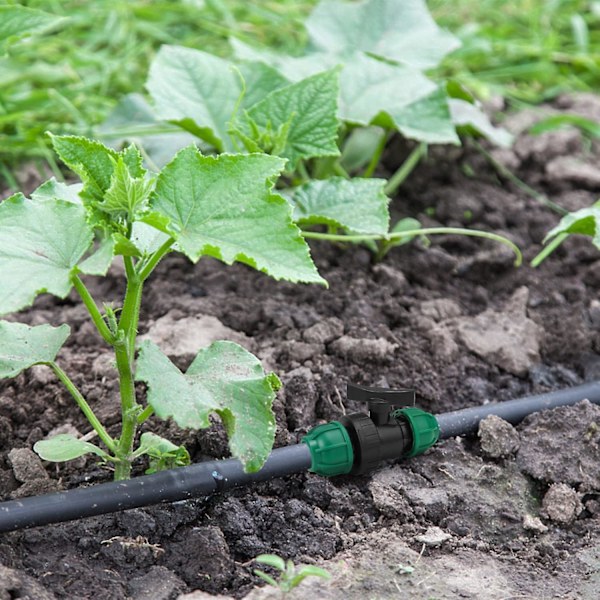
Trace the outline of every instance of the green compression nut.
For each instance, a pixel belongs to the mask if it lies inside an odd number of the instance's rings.
[[[404,417],[408,422],[410,426],[413,438],[413,442],[410,451],[403,456],[408,457],[412,457],[422,453],[435,444],[439,437],[439,426],[435,416],[416,407],[408,407],[394,411],[393,417]]]
[[[302,442],[308,445],[312,459],[310,471],[328,477],[349,473],[353,467],[354,459],[354,452],[349,435],[345,427],[336,421],[315,427],[302,438]]]

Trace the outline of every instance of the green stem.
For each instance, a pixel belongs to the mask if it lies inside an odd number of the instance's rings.
[[[567,238],[570,234],[564,233],[558,235],[537,255],[534,258],[531,262],[531,266],[534,268],[538,267],[541,263],[563,243]]]
[[[363,173],[362,177],[367,178],[372,177],[375,171],[378,166],[382,156],[384,150],[389,138],[389,135],[387,131],[383,131],[381,138],[373,155],[368,165]]]
[[[427,150],[427,145],[425,142],[421,142],[409,155],[407,158],[399,168],[392,176],[389,180],[384,190],[386,195],[390,196],[394,196],[398,189],[414,169],[425,154]]]
[[[102,337],[108,344],[113,345],[114,343],[114,337],[99,310],[95,301],[85,285],[78,275],[76,273],[71,276],[72,283],[82,299],[98,331]]]
[[[118,461],[115,465],[114,480],[121,480],[130,478],[133,446],[137,425],[138,406],[136,402],[133,374],[131,362],[126,343],[118,343],[115,347],[116,360],[118,369],[121,401],[122,423],[121,433],[115,453]]]
[[[138,416],[137,419],[137,423],[140,424],[144,423],[146,420],[154,414],[154,410],[151,406],[147,406]]]
[[[143,282],[148,278],[162,258],[171,250],[171,248],[175,241],[173,238],[170,238],[156,251],[144,265],[138,274],[139,279]]]
[[[65,372],[54,362],[41,363],[48,365],[55,373],[74,399],[92,427],[97,433],[100,438],[107,448],[114,454],[117,448],[115,442],[107,432],[81,393]]]
[[[349,179],[351,178],[349,174],[339,162],[335,162],[333,167],[334,173],[339,176],[346,178],[344,179]]]
[[[515,254],[515,266],[520,266],[522,263],[522,254],[518,246],[508,239],[500,235],[484,231],[449,227],[435,227],[431,228],[426,228],[410,230],[382,235],[373,234],[355,235],[333,234],[308,231],[302,231],[303,238],[314,239],[320,239],[329,241],[358,243],[371,240],[374,241],[388,241],[405,237],[424,235],[443,235],[452,234],[483,238],[498,242],[507,245]]]

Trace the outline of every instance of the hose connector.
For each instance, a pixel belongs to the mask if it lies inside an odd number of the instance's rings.
[[[346,428],[340,422],[335,421],[315,427],[302,438],[302,442],[308,445],[312,459],[310,471],[320,475],[329,477],[348,473],[352,470],[354,462],[354,455],[353,446]]]
[[[412,435],[412,445],[409,451],[403,457],[413,457],[424,452],[438,441],[440,432],[439,426],[435,416],[420,409],[415,407],[407,407],[393,411],[392,416],[397,419],[403,418],[409,423]]]

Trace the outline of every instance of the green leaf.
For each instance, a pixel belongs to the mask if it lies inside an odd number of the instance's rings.
[[[340,117],[349,122],[362,125],[378,125],[388,129],[397,129],[406,137],[429,143],[459,143],[450,115],[445,91],[413,68],[389,64],[364,55],[357,54],[350,58],[341,74],[340,85]]]
[[[38,33],[46,31],[65,21],[63,18],[38,10],[17,5],[0,6],[0,51],[3,51],[8,45],[17,41],[33,33]]]
[[[440,29],[433,20],[423,0],[365,0],[361,2],[343,2],[326,0],[318,5],[306,21],[311,48],[320,51],[344,56],[358,50],[379,56],[423,70],[437,66],[444,56],[460,46],[460,42],[451,34]]]
[[[275,69],[262,62],[244,62],[237,66],[245,84],[245,93],[242,100],[241,107],[246,108],[251,107],[258,103],[270,93],[274,91],[289,85],[290,81],[287,79]]]
[[[440,86],[426,97],[415,102],[404,109],[400,113],[393,116],[394,122],[399,131],[406,137],[431,144],[452,144],[459,145],[460,141],[453,122],[444,86]]]
[[[464,100],[452,98],[448,100],[453,123],[460,131],[470,135],[477,134],[484,136],[490,141],[495,144],[502,147],[510,147],[513,141],[513,136],[506,130],[502,128],[496,127],[492,124],[486,114],[476,105]]]
[[[249,265],[278,279],[296,281],[326,283],[318,274],[310,257],[308,247],[291,218],[291,207],[284,199],[271,193],[272,182],[279,174],[284,165],[284,160],[266,155],[238,155],[202,156],[194,146],[181,151],[161,172],[150,200],[151,209],[170,219],[167,230],[178,243],[178,248],[195,262],[203,255],[212,256],[228,264],[238,261]]]
[[[115,243],[112,237],[107,237],[102,241],[91,255],[78,265],[77,270],[83,273],[92,275],[103,276],[106,274],[112,262],[115,255]]]
[[[153,180],[142,177],[136,178],[132,177],[122,155],[117,160],[111,179],[111,183],[105,194],[104,200],[96,206],[114,218],[122,218],[133,222],[145,210],[153,184]]]
[[[283,146],[279,155],[290,160],[288,170],[293,171],[300,159],[324,156],[336,156],[340,154],[337,145],[337,133],[338,127],[337,108],[339,69],[334,69],[313,76],[273,92],[256,105],[248,110],[247,115],[262,131],[269,130],[276,132],[286,127],[286,135]],[[246,123],[247,133],[251,128]]]
[[[274,440],[275,424],[272,405],[278,381],[273,375],[266,375],[258,359],[237,344],[230,342],[215,342],[207,348],[200,351],[184,375],[151,341],[145,341],[141,345],[136,374],[136,380],[145,382],[148,386],[148,402],[160,418],[166,419],[172,417],[178,425],[184,428],[205,428],[210,425],[209,414],[216,412],[221,417],[228,434],[231,453],[242,462],[247,471],[257,471],[268,457]]]
[[[410,217],[399,220],[389,232],[394,234],[418,230],[422,228],[422,224],[416,219]],[[419,234],[410,234],[405,236],[399,237],[390,241],[389,245],[393,247],[403,245],[413,240]]]
[[[35,443],[33,449],[43,460],[54,462],[64,462],[78,458],[86,454],[92,453],[101,457],[105,460],[109,458],[108,454],[93,444],[76,438],[70,434],[59,434],[47,440],[42,440]]]
[[[157,115],[161,118],[175,123],[213,146],[220,151],[233,149],[227,133],[227,125],[233,114],[241,92],[241,82],[229,62],[207,53],[183,47],[163,45],[160,49],[151,66],[148,80],[146,86],[155,104]]]
[[[66,324],[56,328],[49,325],[42,325],[33,327],[14,322],[0,321],[0,378],[7,378],[14,377],[24,370],[36,364],[53,361],[69,335],[70,329]]]
[[[324,224],[358,233],[383,235],[388,232],[389,220],[388,205],[389,199],[384,192],[386,181],[381,179],[369,179],[357,178],[349,180],[341,177],[336,177],[325,180],[315,180],[295,189],[292,201],[294,206],[293,219],[302,225]]]
[[[304,565],[298,568],[298,573],[297,577],[301,579],[296,582],[295,578],[292,583],[293,586],[297,585],[301,581],[305,578],[311,576],[315,577],[319,577],[327,580],[331,579],[331,574],[326,570],[316,566],[312,565]]]
[[[579,234],[591,237],[594,245],[600,250],[600,201],[589,207],[568,214],[563,217],[557,226],[548,232],[544,241],[546,242],[550,239],[560,234]]]
[[[175,125],[167,124],[159,119],[143,96],[139,94],[129,94],[121,99],[107,119],[97,129],[97,137],[112,147],[119,147],[126,143],[133,143],[144,149],[145,153],[156,167],[160,168],[169,162],[178,151],[194,142],[196,138]]]
[[[355,171],[367,165],[371,160],[386,133],[382,128],[373,126],[374,127],[359,127],[352,130],[346,140],[344,145],[340,162],[343,168],[347,171]]]
[[[264,580],[267,584],[272,586],[275,588],[279,588],[279,583],[272,577],[266,573],[258,569],[254,569],[253,571],[255,575]]]
[[[105,192],[110,186],[115,163],[119,156],[117,152],[96,141],[77,136],[57,136],[50,134],[54,149],[64,163],[79,176],[84,184],[82,195],[91,200],[102,201]]]
[[[133,455],[140,456],[146,453],[150,458],[149,467],[144,473],[149,474],[163,470],[185,466],[190,464],[190,455],[184,446],[177,446],[170,441],[155,434],[150,432],[144,432],[140,438],[140,445]]]
[[[286,565],[284,559],[277,555],[271,554],[262,554],[255,558],[256,562],[270,566],[281,571],[285,571]]]
[[[267,49],[261,49],[250,46],[235,38],[230,38],[230,44],[237,58],[244,61],[261,62],[271,66],[275,69],[290,82],[296,82],[339,65],[342,61],[339,56],[326,53],[311,53],[304,56],[296,57],[286,55],[280,52]]]
[[[36,189],[31,195],[31,199],[37,201],[43,201],[59,199],[76,204],[81,204],[80,193],[82,189],[82,184],[76,184],[68,185],[64,183],[56,181],[56,178],[51,178]]]
[[[46,292],[62,298],[66,297],[71,288],[70,276],[93,242],[93,231],[86,222],[86,212],[82,206],[60,200],[37,202],[26,199],[21,193],[3,201],[0,205],[0,270],[2,282],[0,286],[0,314],[16,311],[31,304],[38,294]]]

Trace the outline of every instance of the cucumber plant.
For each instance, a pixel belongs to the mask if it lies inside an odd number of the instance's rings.
[[[263,152],[286,159],[286,165],[277,184],[293,207],[294,221],[303,229],[322,224],[329,228],[325,237],[319,231],[306,231],[306,237],[368,244],[380,259],[394,246],[435,231],[423,231],[418,221],[402,219],[390,229],[388,201],[426,153],[428,144],[460,144],[458,132],[485,135],[500,145],[511,143],[508,132],[494,128],[474,104],[475,100],[457,83],[433,82],[425,73],[460,44],[456,38],[436,25],[422,0],[365,0],[358,2],[325,1],[318,5],[305,23],[309,40],[304,56],[294,57],[248,45],[236,39],[230,40],[236,58],[229,60],[187,47],[163,46],[151,65],[147,86],[153,105],[149,106],[137,95],[124,100],[102,132],[115,143],[124,138],[147,139],[156,148],[156,136],[167,124],[183,131],[179,141],[170,129],[165,130],[169,143],[180,144],[192,134],[210,152]],[[389,180],[373,178],[389,139],[396,133],[416,142],[416,147]],[[442,232],[481,235],[462,229]]]
[[[119,383],[121,406],[121,431],[112,436],[65,371],[56,363],[56,356],[69,335],[69,326],[30,325],[0,320],[0,378],[14,377],[29,367],[40,364],[49,366],[71,394],[100,440],[99,446],[65,433],[36,443],[34,449],[44,460],[64,462],[92,452],[113,465],[115,480],[129,478],[133,460],[147,453],[152,470],[187,463],[187,452],[157,435],[144,431],[136,448],[136,433],[151,415],[172,419],[183,428],[208,428],[210,413],[218,413],[227,431],[232,455],[240,459],[249,471],[259,470],[271,450],[275,429],[272,402],[280,383],[275,374],[264,372],[257,358],[232,342],[217,342],[201,350],[184,374],[149,340],[137,346],[138,325],[144,285],[162,259],[171,252],[180,252],[194,262],[207,255],[227,263],[242,262],[279,280],[325,284],[312,262],[308,247],[292,220],[290,204],[272,189],[285,165],[284,159],[260,153],[203,156],[194,145],[181,150],[156,176],[150,176],[142,165],[142,156],[134,145],[117,152],[94,140],[71,136],[52,137],[53,146],[61,160],[81,178],[82,186],[67,186],[52,180],[43,185],[28,198],[18,193],[0,203],[0,314],[11,313],[32,305],[37,294],[48,293],[63,299],[75,288],[101,337],[114,351]],[[105,303],[101,309],[84,282],[86,275],[105,276],[115,257],[121,257],[125,267],[126,291],[120,307]],[[147,384],[146,402],[137,397],[135,381]]]

